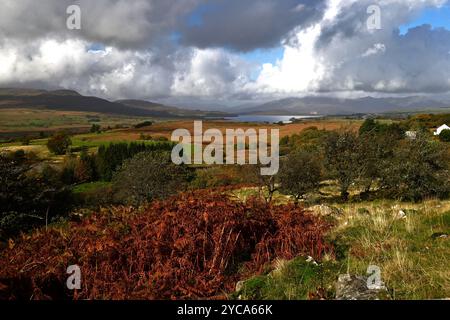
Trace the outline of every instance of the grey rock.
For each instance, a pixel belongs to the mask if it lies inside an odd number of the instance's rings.
[[[387,296],[387,291],[383,283],[378,287],[373,289],[369,289],[367,283],[368,277],[345,274],[342,275],[340,275],[336,284],[336,300],[376,300],[385,299]]]
[[[343,210],[339,208],[325,205],[321,204],[323,205],[318,205],[308,208],[308,210],[313,212],[319,215],[324,216],[339,216],[343,214]]]

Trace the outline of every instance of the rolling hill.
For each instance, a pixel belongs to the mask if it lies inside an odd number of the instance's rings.
[[[223,112],[214,111],[191,110],[179,108],[156,103],[142,100],[120,100],[115,103],[117,103],[134,108],[156,113],[164,113],[168,117],[175,117],[190,118],[194,117],[205,118],[217,118],[230,116],[231,114]]]
[[[113,102],[96,97],[84,96],[75,91],[69,90],[63,90],[51,91],[31,89],[0,89],[0,109],[5,108],[45,109],[63,111],[93,112],[97,113],[128,116],[164,118],[191,118],[214,117],[222,117],[228,114],[219,112],[210,112],[186,110],[146,101],[136,100],[125,100]]]
[[[65,111],[92,112],[96,113],[138,117],[149,117],[167,119],[221,118],[239,114],[244,115],[308,115],[312,114],[327,115],[374,114],[397,112],[412,112],[416,111],[427,112],[448,111],[450,107],[450,102],[419,96],[398,98],[394,97],[388,98],[378,98],[368,97],[356,99],[341,99],[330,97],[318,97],[288,98],[269,102],[259,105],[243,105],[227,109],[229,112],[186,109],[143,100],[120,100],[112,102],[98,97],[84,96],[73,90],[61,90],[51,91],[32,89],[0,89],[0,109],[5,108],[46,109],[50,110]]]

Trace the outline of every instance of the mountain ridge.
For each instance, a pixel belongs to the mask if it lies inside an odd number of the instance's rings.
[[[340,98],[311,96],[302,98],[290,97],[259,104],[247,104],[236,107],[228,107],[227,112],[222,111],[186,109],[181,107],[170,106],[156,102],[136,99],[127,99],[112,101],[92,96],[85,96],[73,90],[62,89],[53,91],[34,89],[0,88],[0,108],[45,108],[51,110],[93,112],[129,116],[182,119],[187,118],[218,118],[229,117],[237,114],[242,115],[325,115],[378,114],[400,112],[413,112],[417,111],[430,112],[450,107],[450,101],[420,96],[376,98],[370,96],[354,99],[344,99]]]
[[[329,115],[370,114],[397,112],[401,112],[424,111],[433,109],[450,108],[450,103],[436,99],[432,99],[421,96],[414,96],[399,98],[394,97],[384,98],[376,98],[368,96],[368,97],[353,99],[344,99],[328,97],[311,97],[297,98],[293,97],[272,101],[262,104],[245,108],[241,108],[240,113],[250,115],[308,115],[312,114]]]
[[[143,100],[121,100],[113,102],[108,100],[92,96],[84,96],[73,90],[56,90],[52,91],[36,89],[0,88],[0,109],[11,108],[23,108],[34,109],[41,108],[60,111],[70,111],[93,112],[105,114],[110,114],[126,116],[165,118],[173,118],[212,117],[228,116],[229,114],[222,112],[215,112],[188,110]]]

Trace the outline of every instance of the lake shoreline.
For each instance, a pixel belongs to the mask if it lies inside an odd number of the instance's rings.
[[[240,115],[233,117],[225,117],[221,119],[232,122],[255,123],[269,123],[274,124],[278,123],[289,124],[299,120],[318,119],[323,116],[317,115],[306,115],[302,116],[296,115],[287,116],[283,115],[278,116],[274,115]]]

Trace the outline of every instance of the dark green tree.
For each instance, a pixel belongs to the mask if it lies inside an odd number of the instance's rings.
[[[439,142],[431,140],[427,135],[419,134],[415,140],[407,140],[402,142],[395,150],[395,154],[391,162],[387,162],[383,172],[382,186],[387,196],[403,200],[407,200],[418,201],[428,197],[442,197],[447,196],[450,190],[450,177],[449,170],[450,160],[448,150]]]
[[[450,142],[450,130],[443,130],[439,136],[440,140],[443,142]]]
[[[318,190],[322,176],[322,161],[320,155],[315,152],[311,152],[301,149],[290,153],[282,163],[279,176],[280,186],[280,190],[284,193],[293,195],[297,203],[303,196],[310,192]]]
[[[116,199],[123,203],[134,205],[139,205],[147,201],[165,198],[176,193],[184,190],[186,185],[188,173],[186,169],[182,166],[178,166],[172,163],[170,158],[170,154],[165,152],[141,152],[132,158],[125,161],[118,171],[114,174],[113,181],[114,188],[116,195]]]
[[[359,134],[362,135],[364,134],[373,132],[377,130],[377,123],[373,118],[369,118],[364,121],[359,130]]]
[[[57,182],[46,177],[34,176],[31,171],[32,165],[23,161],[20,162],[0,156],[0,239],[5,239],[16,236],[18,233],[27,231],[34,227],[45,225],[49,223],[55,218],[64,215],[71,203],[70,190]]]
[[[149,144],[132,142],[134,143],[113,143],[107,146],[101,146],[98,151],[97,155],[95,156],[96,172],[99,179],[106,181],[111,181],[114,172],[122,165],[124,161],[131,158],[140,152],[149,151],[171,151],[173,147],[173,143],[169,142],[161,142]]]
[[[350,187],[361,175],[362,166],[361,161],[359,140],[357,134],[351,131],[345,131],[339,132],[335,131],[326,138],[324,146],[325,160],[325,166],[332,178],[336,179],[339,185],[342,200],[348,200]]]
[[[359,163],[361,164],[359,181],[363,188],[363,191],[360,197],[364,198],[368,196],[373,184],[383,178],[382,172],[385,167],[392,159],[394,154],[394,150],[400,142],[398,139],[397,132],[388,130],[386,131],[369,131],[359,136],[358,150],[359,156]]]
[[[92,124],[90,131],[92,133],[100,133],[101,131],[101,126],[98,124]]]

